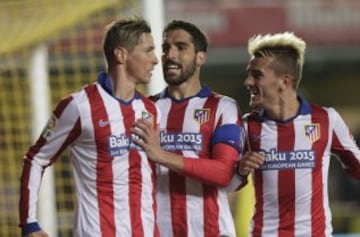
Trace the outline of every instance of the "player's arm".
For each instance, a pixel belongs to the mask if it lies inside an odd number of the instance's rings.
[[[247,129],[248,123],[248,118],[251,114],[245,114],[242,119],[243,119],[243,126],[241,129],[241,136],[240,140],[242,141],[243,146],[242,153],[240,156],[235,168],[235,173],[230,183],[225,189],[230,192],[236,191],[240,189],[245,186],[248,182],[248,175],[261,167],[265,161],[264,157],[260,153],[252,151],[252,149],[250,146],[250,142],[248,139],[248,133]]]
[[[222,186],[226,186],[230,181],[234,172],[234,168],[239,154],[238,145],[238,139],[229,143],[227,143],[225,138],[217,134],[225,134],[232,133],[239,135],[239,130],[237,125],[224,126],[215,131],[214,135],[212,151],[211,157],[205,157],[198,159],[194,159],[190,157],[184,157],[181,155],[163,150],[160,143],[159,136],[159,128],[154,129],[149,122],[142,120],[138,120],[135,125],[133,132],[143,139],[136,139],[133,141],[144,149],[150,159],[172,170],[190,177],[197,179],[202,182],[213,185]],[[226,132],[219,130],[223,130],[226,129]]]
[[[34,145],[29,148],[24,158],[20,182],[21,187],[20,192],[19,213],[20,211],[20,226],[22,229],[23,236],[33,233],[35,237],[35,233],[40,234],[37,236],[44,236],[39,225],[36,217],[38,194],[40,187],[42,175],[46,167],[50,166],[67,146],[74,141],[81,131],[80,126],[80,122],[76,106],[73,102],[72,97],[69,97],[62,100],[56,107],[46,126]]]
[[[263,156],[259,153],[255,152],[251,152],[247,151],[241,158],[237,163],[235,169],[235,173],[230,183],[226,188],[227,191],[231,192],[236,191],[240,189],[246,185],[248,181],[248,175],[261,167],[265,161]]]
[[[329,112],[333,114],[329,115],[334,119],[334,125],[332,137],[331,152],[337,154],[342,165],[348,175],[356,179],[360,180],[360,150],[355,141],[348,127],[338,113],[333,109]]]

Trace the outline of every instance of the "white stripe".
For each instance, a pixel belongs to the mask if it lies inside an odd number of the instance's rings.
[[[157,166],[158,173],[157,176],[157,190],[156,195],[158,206],[158,213],[157,211],[159,228],[161,231],[161,236],[172,236],[173,231],[172,226],[171,219],[171,215],[169,182],[169,177],[168,173],[169,171],[166,167],[162,166]],[[157,106],[161,109],[162,115],[161,113],[160,128],[162,130],[166,129],[167,121],[168,117],[167,116],[169,111],[171,107],[171,99],[164,99],[157,102]]]
[[[236,233],[235,228],[234,222],[229,205],[222,205],[229,202],[228,197],[226,190],[219,188],[218,196],[217,203],[218,201],[219,211],[219,221],[218,219],[219,224],[220,234],[223,235],[230,237],[235,237],[234,233]]]
[[[311,234],[311,211],[312,185],[312,169],[295,169],[295,228],[295,236],[299,236],[307,237],[310,232]],[[310,115],[307,114],[305,118],[301,116],[297,118],[294,122],[295,135],[295,139],[294,150],[312,150],[312,144],[310,140],[306,135],[305,130],[305,125],[310,125],[311,121]]]
[[[151,179],[152,171],[150,167],[150,164],[146,155],[144,151],[139,151],[139,155],[141,156],[141,161],[142,187],[141,200],[143,207],[141,210],[141,219],[143,222],[144,237],[153,237],[154,230],[154,226],[155,225],[151,224],[155,222],[153,212],[144,212],[147,210],[153,210],[153,203],[152,199],[147,198],[152,196],[153,184]],[[136,100],[133,104],[133,110],[136,111],[135,120],[142,118],[142,111],[146,111],[144,104],[141,100]]]
[[[222,114],[222,125],[225,124],[236,124],[238,121],[238,111],[237,109],[233,109],[234,107],[237,108],[237,106],[236,101],[230,98],[230,97],[225,96],[221,98],[217,107],[215,121],[219,121],[219,118]]]
[[[86,141],[88,149],[84,149],[84,146],[71,146],[71,150],[73,155],[71,160],[73,165],[73,172],[76,185],[78,205],[77,209],[78,213],[78,218],[75,218],[74,231],[76,236],[83,236],[86,234],[92,236],[97,234],[100,235],[100,225],[97,224],[90,227],[89,223],[99,223],[98,200],[93,197],[97,197],[96,188],[96,177],[93,177],[93,172],[89,172],[89,170],[96,170],[96,146],[94,140],[94,131],[89,101],[85,91],[82,91],[74,95],[74,100],[78,106],[80,117],[81,115],[82,137],[85,132],[87,137]],[[89,160],[89,157],[94,157],[94,160]],[[81,157],[85,157],[88,159],[81,159]],[[87,194],[91,192],[91,196]],[[83,139],[79,139],[80,142]],[[85,229],[78,229],[83,228]]]
[[[127,185],[129,182],[129,165],[128,161],[129,153],[126,153],[118,156],[114,156],[112,164],[113,180],[113,186],[114,212],[115,218],[114,216],[116,231],[116,236],[120,237],[126,235],[130,236],[132,231],[128,228],[124,228],[127,226],[131,226],[130,219],[129,190],[129,186]],[[99,89],[101,95],[104,100],[104,104],[110,125],[111,133],[113,135],[119,136],[125,133],[125,128],[123,122],[124,118],[121,111],[119,102],[108,94],[103,90]],[[128,205],[124,205],[124,203],[128,203]],[[95,126],[99,126],[96,123]],[[99,121],[94,121],[97,123]]]
[[[274,233],[273,229],[278,229],[279,223],[279,217],[278,194],[278,186],[273,184],[278,184],[278,170],[267,170],[263,172],[263,203],[264,201],[263,210],[264,210],[263,223],[264,229],[263,227],[262,234],[264,236],[268,236],[268,233]],[[272,149],[277,148],[277,130],[275,122],[271,121],[272,122],[263,123],[261,133],[261,145],[260,149],[268,151]]]

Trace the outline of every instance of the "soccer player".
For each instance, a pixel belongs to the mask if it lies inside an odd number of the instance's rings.
[[[41,229],[36,217],[38,193],[42,174],[45,168],[53,164],[66,147],[70,147],[73,172],[76,186],[77,202],[74,223],[73,235],[86,237],[133,236],[158,237],[159,233],[156,222],[155,179],[155,164],[147,159],[145,152],[135,145],[132,141],[131,128],[135,120],[140,118],[144,119],[154,126],[159,122],[158,111],[154,103],[135,89],[137,84],[148,83],[151,77],[151,73],[158,60],[154,53],[154,45],[151,29],[147,22],[140,18],[130,18],[117,21],[110,25],[104,40],[103,49],[108,65],[107,72],[100,73],[95,83],[86,86],[80,91],[76,92],[61,100],[56,106],[46,127],[35,144],[30,147],[24,158],[21,181],[20,217],[23,236],[48,236],[45,231]]]
[[[162,60],[165,79],[168,85],[166,89],[159,94],[153,97],[161,112],[160,130],[156,131],[145,121],[138,121],[134,133],[144,139],[137,141],[138,145],[143,146],[150,159],[161,165],[157,179],[158,222],[161,236],[172,237],[215,237],[224,236],[235,237],[235,229],[225,189],[234,174],[234,166],[240,151],[240,137],[241,117],[239,107],[235,100],[226,96],[215,93],[200,82],[200,69],[205,62],[208,44],[207,38],[197,26],[184,21],[174,20],[165,27],[163,35],[163,55]]]
[[[331,153],[337,154],[346,173],[356,179],[360,179],[360,151],[351,135],[347,126],[337,111],[333,108],[311,104],[296,92],[301,80],[306,43],[294,34],[289,32],[275,34],[258,35],[251,38],[248,43],[248,50],[251,57],[247,69],[247,75],[244,84],[250,94],[250,105],[254,111],[244,116],[244,126],[247,133],[249,146],[248,151],[240,161],[237,171],[243,177],[252,171],[256,202],[250,230],[250,236],[272,236],[287,237],[332,236],[331,212],[329,207],[328,190],[328,175]]]

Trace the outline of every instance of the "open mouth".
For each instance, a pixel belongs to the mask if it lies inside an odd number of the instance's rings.
[[[176,71],[181,69],[180,65],[175,63],[167,63],[164,67],[163,69],[165,69],[163,70],[169,73],[174,72],[176,72]]]
[[[253,98],[259,94],[258,90],[257,90],[254,88],[248,88],[248,92],[249,92],[251,98]]]

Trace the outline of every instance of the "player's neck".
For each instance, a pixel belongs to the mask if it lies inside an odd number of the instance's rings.
[[[266,112],[268,117],[274,120],[281,121],[286,121],[296,116],[298,113],[300,107],[300,103],[297,98],[296,94],[290,97],[286,98],[281,98],[278,103],[272,104],[271,109],[267,109]]]
[[[168,86],[168,92],[170,96],[178,100],[180,100],[192,97],[196,95],[200,92],[201,88],[201,85],[199,80],[198,79],[196,80],[189,80],[185,82],[180,85],[175,86],[171,85]]]
[[[129,101],[133,99],[135,93],[136,85],[135,83],[128,79],[126,75],[122,75],[118,73],[111,73],[110,76],[112,81],[113,95],[115,97],[121,100],[125,101]]]

